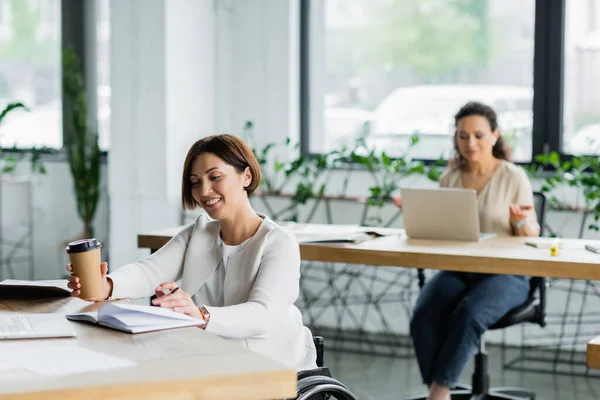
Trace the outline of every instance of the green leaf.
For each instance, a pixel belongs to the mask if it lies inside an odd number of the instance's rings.
[[[422,163],[418,163],[416,164],[411,166],[408,170],[408,174],[416,174],[414,173],[424,174],[425,172],[425,165]]]
[[[562,163],[561,168],[562,170],[567,171],[571,168],[571,162],[567,161],[566,161]]]
[[[442,173],[440,169],[434,166],[433,166],[427,171],[427,175],[428,179],[433,180],[431,181],[437,182],[440,180]]]
[[[9,103],[0,114],[0,123],[3,123],[2,122],[7,115],[11,112],[17,109],[23,109],[27,111],[30,111],[30,109],[22,103],[18,102],[14,103]]]
[[[553,152],[549,154],[549,159],[551,164],[556,165],[558,165],[560,162],[560,157],[558,153],[557,152]]]
[[[385,166],[390,166],[392,161],[392,159],[384,152],[382,152],[381,155],[382,165]]]
[[[416,133],[411,136],[411,140],[410,145],[411,147],[417,145],[419,143],[420,139],[419,135],[420,134]]]
[[[382,193],[382,188],[377,186],[374,186],[369,188],[370,193],[372,198],[380,197],[380,196]]]

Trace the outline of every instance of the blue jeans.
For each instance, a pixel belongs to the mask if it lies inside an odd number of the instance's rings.
[[[492,325],[512,309],[524,303],[527,299],[529,288],[529,278],[512,275],[497,275],[441,271],[425,284],[418,298],[410,325],[410,331],[418,363],[424,383],[428,385],[434,382],[451,388],[455,385],[479,341],[480,336]]]

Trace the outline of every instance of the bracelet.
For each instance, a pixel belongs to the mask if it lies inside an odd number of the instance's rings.
[[[202,327],[203,329],[206,328],[207,325],[210,319],[210,314],[209,312],[204,305],[202,305],[198,307],[200,313],[205,323],[204,324]]]

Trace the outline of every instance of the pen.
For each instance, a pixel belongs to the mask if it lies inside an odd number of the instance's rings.
[[[157,298],[156,294],[150,297],[150,305],[153,306],[157,306],[153,304],[152,301]],[[169,293],[169,294],[173,294],[174,293],[178,290],[179,290],[179,287],[176,287],[174,290]]]
[[[591,245],[586,244],[585,247],[585,249],[591,252],[598,254],[600,254],[600,247],[596,247]]]

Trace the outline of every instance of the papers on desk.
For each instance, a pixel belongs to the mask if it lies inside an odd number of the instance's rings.
[[[86,322],[129,333],[138,333],[185,327],[202,325],[204,321],[165,308],[139,305],[122,304],[112,303],[104,303],[97,312],[86,312],[66,315],[67,319],[74,321]]]
[[[48,376],[53,376],[94,371],[129,367],[138,365],[134,362],[86,349],[75,344],[66,344],[62,345],[56,343],[51,346],[34,346],[26,348],[19,346],[11,346],[3,347],[0,353],[0,370],[4,369],[13,369],[18,368],[33,371]]]
[[[308,234],[302,233],[296,234],[297,239],[299,243],[358,243],[367,240],[371,239],[375,236],[362,232],[349,232],[341,234],[325,233],[312,233]]]
[[[78,298],[70,296],[70,290],[67,286],[67,279],[62,280],[41,280],[37,281],[19,280],[5,280],[0,283],[0,300],[19,300],[26,304],[29,312],[40,313],[48,312],[69,313],[75,313],[94,303],[88,302]],[[0,310],[3,306],[0,302]]]
[[[526,244],[533,247],[544,249],[550,249],[553,245],[557,245],[558,247],[563,248],[565,243],[561,240],[556,238],[543,238],[537,237],[539,238],[533,238],[526,240]]]
[[[70,297],[70,290],[68,289],[66,280],[41,280],[37,281],[19,280],[12,280],[8,279],[0,282],[0,298],[23,299],[36,299],[49,298]]]
[[[354,225],[344,225],[312,224],[308,225],[299,224],[289,226],[292,231],[295,235],[299,243],[356,243],[371,239],[375,237],[402,233],[400,229],[365,227]]]

